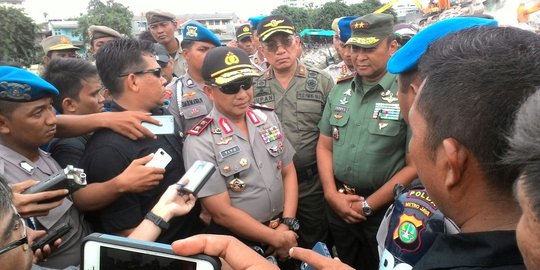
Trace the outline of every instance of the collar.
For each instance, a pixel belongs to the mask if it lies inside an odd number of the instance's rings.
[[[124,108],[113,100],[111,103],[111,112],[121,112],[126,111],[128,110]],[[156,108],[155,108],[150,111],[152,115],[163,115],[168,114],[164,111],[166,110],[162,107],[158,107]]]
[[[377,86],[381,87],[383,89],[390,89],[394,83],[397,75],[392,73],[386,72],[386,74],[380,79],[376,85]],[[357,87],[361,87],[362,83],[362,77],[357,74],[351,84],[351,90],[352,88],[355,92]]]
[[[36,166],[34,162],[17,152],[10,148],[0,144],[0,151],[2,154],[5,161],[17,167],[22,168],[22,170],[29,175],[33,175],[33,170]],[[50,156],[50,154],[42,150],[42,149],[38,149],[39,153],[39,159]],[[23,167],[31,166],[27,169]],[[26,165],[20,165],[22,164],[28,164]],[[3,170],[1,173],[4,174]]]
[[[193,88],[198,89],[202,91],[203,87],[198,84],[195,80],[193,80],[189,74],[189,68],[188,70],[181,78],[183,85],[187,87],[188,88]]]
[[[300,77],[307,77],[308,71],[306,67],[302,62],[297,59],[296,61],[297,65],[295,72],[295,76]],[[271,67],[267,69],[265,73],[266,79],[270,79],[275,78],[275,74],[272,65]]]

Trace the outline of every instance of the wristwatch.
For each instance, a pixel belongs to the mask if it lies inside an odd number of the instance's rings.
[[[373,208],[368,204],[367,200],[364,200],[362,203],[362,211],[363,211],[365,216],[367,217],[372,215],[373,213]]]
[[[299,230],[300,226],[298,219],[289,217],[283,217],[281,220],[282,223],[289,226],[290,230],[295,231]]]
[[[169,224],[164,220],[162,218],[151,212],[148,212],[145,217],[145,219],[147,219],[163,230],[167,230],[169,228]]]

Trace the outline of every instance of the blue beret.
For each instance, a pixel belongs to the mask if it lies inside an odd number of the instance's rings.
[[[264,15],[259,15],[261,16],[257,16],[248,18],[248,20],[250,23],[252,27],[252,29],[256,30],[261,20],[262,21],[266,16]]]
[[[339,35],[340,40],[344,43],[346,43],[351,36],[352,32],[351,25],[351,21],[359,17],[355,16],[345,16],[347,17],[343,17],[338,21]]]
[[[21,102],[32,101],[40,99],[47,95],[58,95],[59,91],[51,84],[33,73],[20,68],[17,68],[9,66],[0,66],[0,99],[4,100]]]
[[[387,64],[387,68],[388,72],[395,74],[403,73],[415,69],[420,59],[424,54],[430,45],[437,40],[451,33],[460,31],[461,30],[474,27],[489,26],[497,26],[498,24],[496,20],[474,17],[453,17],[435,23],[425,28],[414,36],[390,58]]]
[[[207,42],[213,44],[217,47],[222,46],[221,42],[217,36],[211,31],[199,23],[195,22],[187,22],[183,27],[183,40],[190,40]]]

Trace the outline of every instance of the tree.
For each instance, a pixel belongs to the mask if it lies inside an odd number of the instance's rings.
[[[281,5],[274,9],[271,13],[273,15],[281,15],[289,17],[294,23],[296,28],[299,32],[304,29],[309,28],[313,28],[314,24],[312,18],[310,15],[310,10],[304,8],[290,7],[286,5]]]
[[[134,14],[125,6],[112,0],[107,0],[105,4],[99,0],[90,0],[88,6],[86,15],[81,15],[78,20],[78,26],[77,31],[83,38],[85,42],[89,42],[87,30],[90,25],[104,25],[116,30],[121,33],[131,36],[131,32],[132,26],[131,22]]]
[[[35,58],[37,49],[35,46],[36,26],[32,19],[25,14],[23,10],[12,7],[0,6],[0,35],[2,36],[0,39],[0,60],[8,62],[12,62],[24,65],[28,65],[34,62],[37,62]]]
[[[350,10],[354,16],[363,16],[367,14],[372,13],[384,5],[378,0],[365,0],[361,3],[355,4],[350,5]],[[396,18],[396,15],[393,9],[389,9],[384,12],[392,15]]]
[[[333,2],[328,2],[323,5],[316,13],[317,20],[316,21],[315,28],[326,29],[330,29],[331,27],[332,21],[336,18],[349,15],[353,15],[349,9],[349,6],[342,1],[344,0],[337,0]]]

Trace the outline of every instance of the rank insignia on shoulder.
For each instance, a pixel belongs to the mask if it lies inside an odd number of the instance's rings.
[[[254,109],[258,109],[268,111],[273,111],[274,109],[265,105],[257,104],[250,104],[250,108]]]
[[[356,73],[352,73],[345,76],[341,77],[337,79],[336,83],[339,83],[347,81],[355,77],[356,75]]]
[[[197,136],[201,134],[204,130],[213,120],[212,118],[207,116],[203,118],[198,122],[187,132],[188,134]]]

